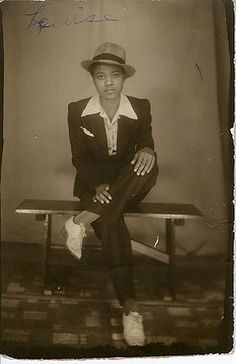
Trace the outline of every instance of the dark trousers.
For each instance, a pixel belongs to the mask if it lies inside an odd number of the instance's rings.
[[[126,300],[136,298],[133,276],[132,257],[132,253],[130,237],[127,227],[124,220],[123,213],[124,208],[130,205],[134,205],[141,201],[155,184],[158,173],[158,168],[156,164],[150,173],[143,176],[138,176],[134,173],[132,164],[121,169],[119,173],[111,183],[109,191],[112,197],[112,201],[106,206],[98,202],[93,202],[91,196],[85,196],[80,199],[84,209],[96,213],[101,216],[92,223],[95,233],[101,241],[106,263],[109,269],[116,294],[120,304],[123,305]]]

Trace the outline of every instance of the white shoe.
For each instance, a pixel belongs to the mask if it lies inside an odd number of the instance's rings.
[[[129,346],[144,346],[145,342],[145,337],[143,323],[143,319],[141,315],[137,312],[132,312],[132,311],[127,315],[123,314],[123,325],[124,331],[123,335],[125,340]]]
[[[68,236],[66,241],[66,245],[69,250],[74,257],[78,259],[82,258],[81,257],[82,243],[84,237],[86,237],[85,228],[86,227],[82,224],[75,224],[72,217],[65,222],[65,228]]]

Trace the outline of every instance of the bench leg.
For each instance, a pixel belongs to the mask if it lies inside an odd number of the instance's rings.
[[[173,300],[175,300],[176,296],[176,291],[175,270],[175,243],[174,224],[174,220],[172,219],[166,219],[166,249],[169,256],[169,261],[167,273],[167,280],[172,299]]]
[[[44,226],[45,230],[44,230],[43,249],[43,295],[44,293],[44,292],[47,287],[49,271],[48,261],[49,259],[51,244],[52,221],[52,216],[48,214],[46,214],[44,222]]]

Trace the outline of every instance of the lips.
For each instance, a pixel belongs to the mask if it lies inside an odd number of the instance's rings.
[[[103,90],[107,93],[111,93],[115,92],[115,89],[111,89],[107,90]]]

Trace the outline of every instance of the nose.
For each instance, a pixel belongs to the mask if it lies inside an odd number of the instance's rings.
[[[108,75],[105,80],[105,84],[108,85],[114,84],[113,83],[113,78],[112,80],[111,76]]]

